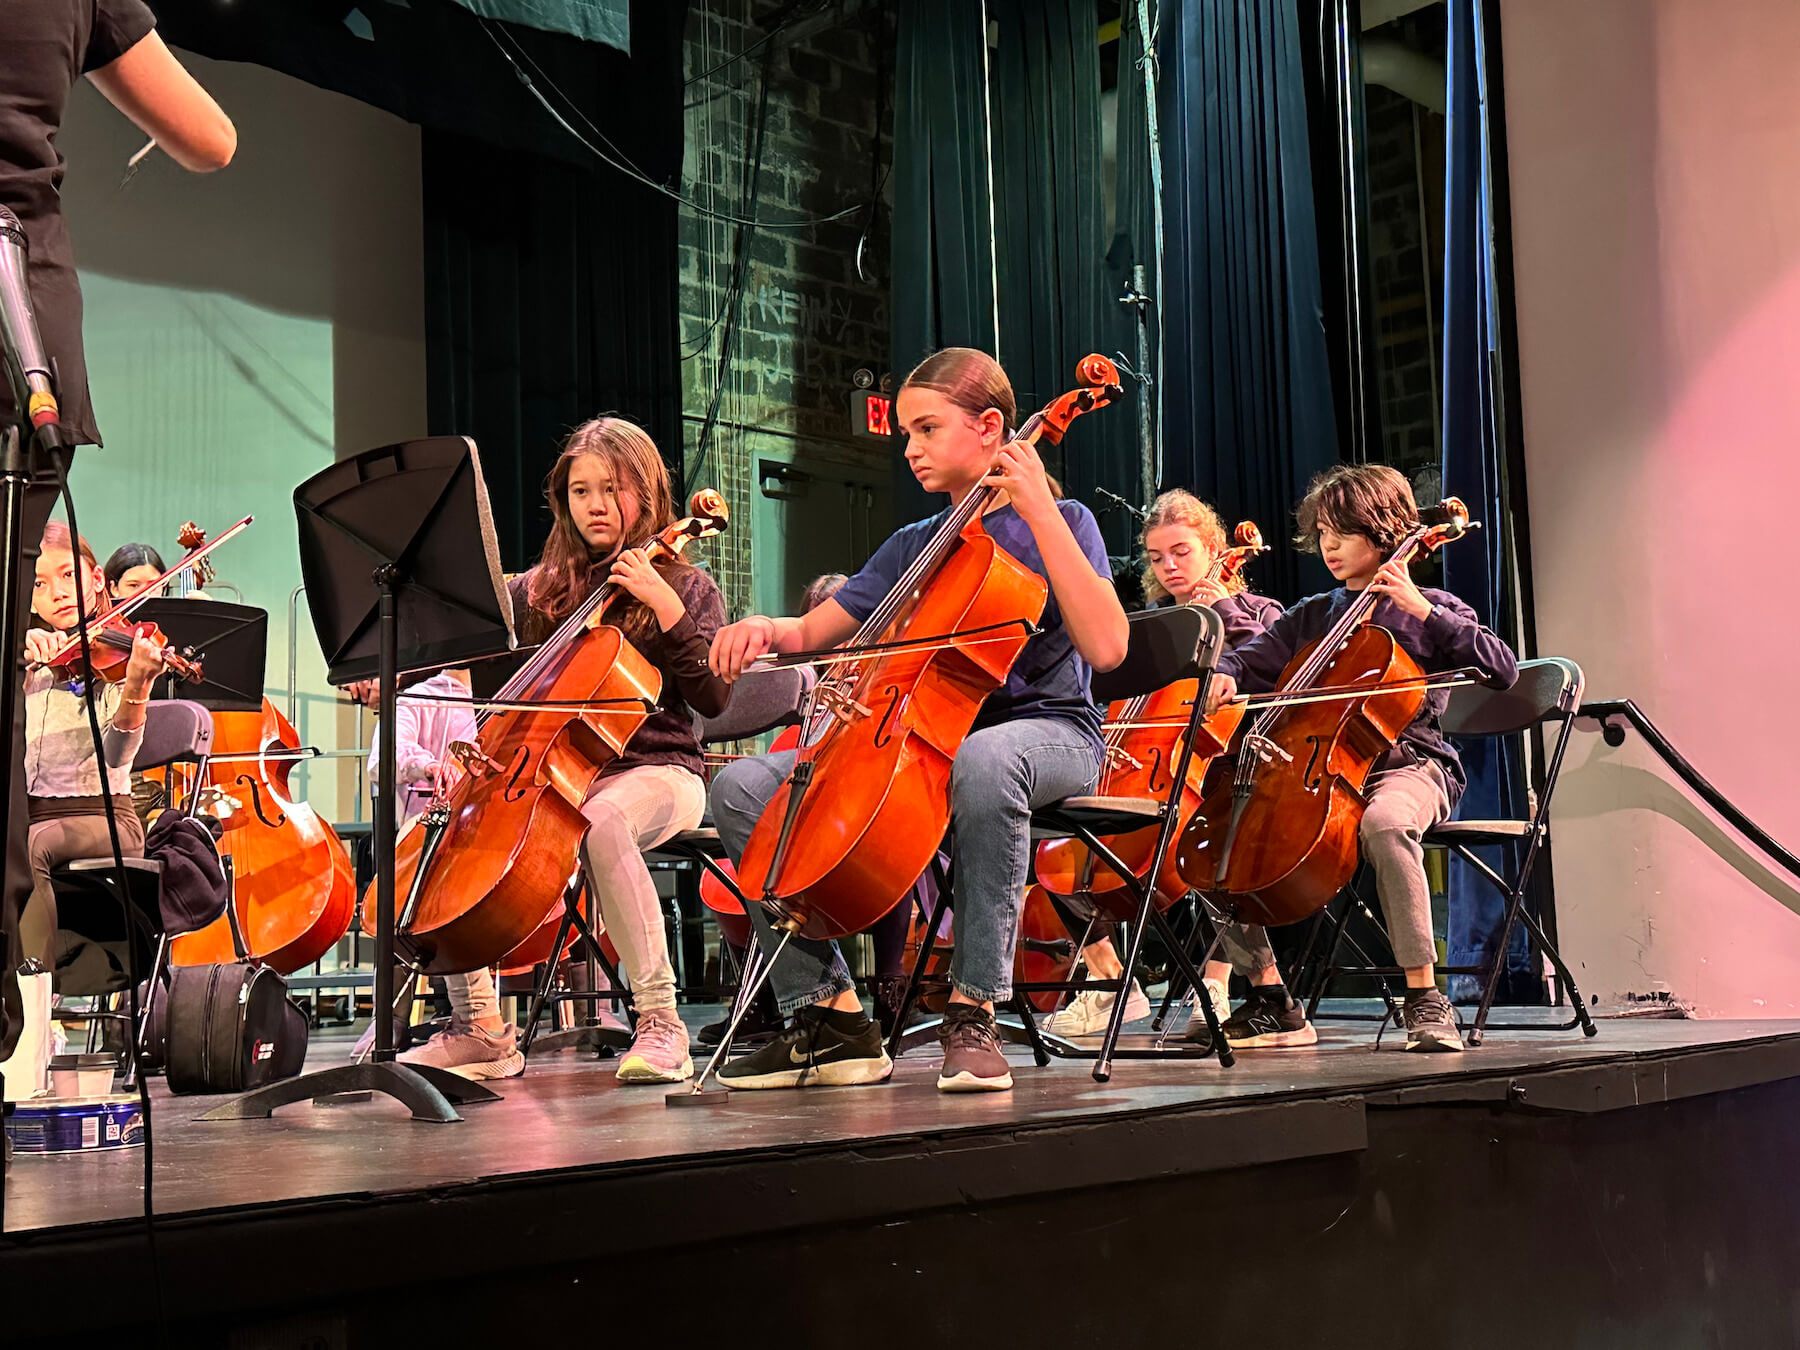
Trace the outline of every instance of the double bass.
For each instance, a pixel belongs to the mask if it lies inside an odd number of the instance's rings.
[[[548,925],[553,932],[587,822],[580,812],[591,786],[657,706],[662,676],[605,617],[622,589],[609,582],[595,588],[497,694],[479,720],[478,741],[449,747],[462,774],[445,799],[411,822],[396,844],[395,887],[402,904],[397,941],[406,957],[424,974],[462,973],[501,963],[524,964],[512,955]],[[690,498],[690,515],[661,531],[646,547],[651,559],[678,557],[689,542],[722,533],[730,518],[723,496],[707,488]],[[375,887],[372,883],[364,895],[364,925],[374,931]]]
[[[947,513],[922,552],[848,643],[825,656],[831,668],[812,690],[794,770],[774,795],[750,837],[738,869],[745,895],[762,900],[784,925],[809,938],[828,939],[860,931],[888,913],[929,865],[949,827],[951,766],[987,695],[1003,684],[1047,604],[1047,582],[1001,549],[983,527],[982,514],[999,489],[983,480]],[[1075,418],[1122,395],[1117,368],[1104,356],[1089,355],[1077,367],[1081,385],[1028,418],[1012,440],[1057,444]],[[799,655],[763,664],[798,663]]]
[[[1177,856],[1178,875],[1194,889],[1232,901],[1242,919],[1273,926],[1299,922],[1320,910],[1348,883],[1359,861],[1359,825],[1367,804],[1363,788],[1375,765],[1383,761],[1423,706],[1429,682],[1420,667],[1387,630],[1368,622],[1380,596],[1364,588],[1327,632],[1287,663],[1273,695],[1255,701],[1261,708],[1243,735],[1231,778],[1211,789],[1181,835]],[[1473,528],[1461,500],[1448,497],[1400,543],[1391,558],[1407,565]]]
[[[1169,796],[1195,698],[1203,696],[1196,680],[1183,680],[1148,694],[1114,703],[1107,712],[1105,756],[1096,795],[1161,800]],[[1036,851],[1036,876],[1045,889],[1060,896],[1084,896],[1112,917],[1129,921],[1137,914],[1124,880],[1112,868],[1100,865],[1088,846],[1077,838],[1045,840]],[[1207,766],[1228,746],[1245,713],[1241,705],[1220,708],[1202,723],[1183,787],[1175,830],[1182,830],[1200,803]],[[1255,523],[1243,520],[1234,529],[1234,546],[1221,552],[1208,568],[1207,579],[1230,588],[1250,558],[1267,548]],[[1148,828],[1101,841],[1138,876],[1149,866],[1159,832]],[[1158,906],[1166,908],[1188,892],[1171,850],[1155,883]]]

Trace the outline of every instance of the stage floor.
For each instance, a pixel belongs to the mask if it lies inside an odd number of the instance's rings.
[[[154,1079],[155,1209],[160,1216],[198,1216],[299,1202],[444,1195],[548,1174],[593,1179],[615,1169],[681,1168],[892,1142],[952,1144],[957,1136],[1005,1133],[1223,1111],[1240,1120],[1248,1109],[1304,1101],[1327,1109],[1311,1131],[1290,1111],[1277,1138],[1262,1130],[1221,1151],[1218,1166],[1253,1164],[1356,1146],[1364,1106],[1487,1101],[1586,1113],[1800,1076],[1800,1022],[1608,1019],[1592,1040],[1575,1032],[1491,1033],[1486,1046],[1458,1055],[1407,1055],[1392,1032],[1377,1051],[1368,1025],[1320,1023],[1320,1044],[1303,1050],[1243,1052],[1229,1070],[1214,1061],[1117,1061],[1109,1084],[1094,1083],[1088,1063],[1068,1059],[1039,1069],[1024,1049],[1013,1047],[1016,1087],[1011,1093],[946,1095],[935,1091],[936,1046],[909,1051],[886,1086],[741,1093],[707,1109],[666,1108],[667,1087],[622,1086],[613,1079],[614,1062],[573,1050],[539,1056],[521,1078],[490,1084],[505,1100],[465,1108],[464,1122],[441,1125],[409,1122],[403,1107],[385,1098],[340,1105],[287,1106],[265,1121],[211,1123],[195,1119],[222,1099],[172,1096]],[[5,1231],[17,1233],[141,1222],[141,1150],[15,1159],[5,1184]],[[352,1040],[342,1033],[316,1037],[308,1060],[312,1069],[347,1060]]]

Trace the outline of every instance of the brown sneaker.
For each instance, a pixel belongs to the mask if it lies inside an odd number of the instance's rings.
[[[939,1091],[949,1092],[1010,1090],[1013,1085],[1010,1067],[1001,1050],[994,1015],[977,1005],[952,1002],[947,1005],[939,1033],[944,1053],[938,1084]]]

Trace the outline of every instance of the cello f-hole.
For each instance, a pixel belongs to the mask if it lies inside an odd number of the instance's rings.
[[[883,691],[883,695],[888,701],[888,706],[884,711],[872,744],[876,748],[884,748],[890,739],[890,724],[896,716],[904,699],[904,692],[896,685],[891,685]]]
[[[264,810],[262,805],[260,785],[257,779],[251,775],[240,773],[234,781],[234,786],[248,786],[253,809],[258,819],[267,827],[278,828],[286,823],[288,818],[285,812],[278,810],[277,819],[271,819]]]
[[[531,763],[531,752],[529,747],[521,745],[518,750],[507,784],[502,794],[502,801],[512,803],[525,799],[526,787],[521,780],[527,780],[526,772]]]

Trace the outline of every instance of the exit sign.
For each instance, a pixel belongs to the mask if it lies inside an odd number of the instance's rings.
[[[851,433],[857,437],[888,439],[895,435],[892,419],[893,397],[875,391],[859,389],[852,391],[850,402]]]

